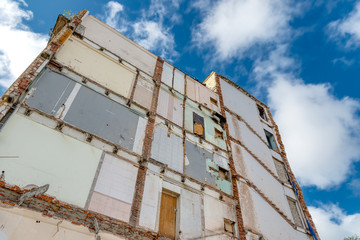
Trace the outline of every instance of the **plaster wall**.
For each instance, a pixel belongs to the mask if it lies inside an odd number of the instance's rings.
[[[220,112],[218,95],[205,86],[191,78],[187,76],[186,79],[187,88],[186,89],[186,95],[192,100],[200,103],[203,104],[212,110],[218,112]],[[212,103],[210,99],[211,98],[212,98],[217,101],[217,104]]]
[[[81,24],[85,27],[84,36],[89,39],[112,52],[122,58],[134,65],[151,76],[153,76],[157,59],[157,56],[153,54],[147,50],[126,37],[114,29],[93,16],[88,15],[83,19]]]
[[[159,92],[157,111],[158,114],[181,127],[183,126],[183,97],[179,94],[175,93],[171,93],[166,86],[162,85]]]
[[[231,146],[233,153],[233,157],[236,170],[240,175],[249,180],[257,186],[264,194],[267,198],[268,197],[290,220],[292,217],[286,197],[283,185],[279,182],[256,161],[244,148],[237,144],[231,141]]]
[[[118,62],[114,59],[84,42],[76,38],[70,38],[57,52],[55,56],[56,60],[62,64],[87,77],[92,80],[97,82],[103,86],[125,97],[129,97],[136,73],[133,70]]]
[[[14,156],[14,158],[0,158],[0,168],[5,171],[5,180],[10,184],[14,184],[23,187],[32,184],[39,186],[46,184],[51,184],[46,194],[54,196],[59,200],[83,207],[84,207],[100,160],[101,151],[87,144],[74,139],[26,118],[18,114],[14,114],[8,121],[0,133],[0,152],[6,156]]]
[[[154,84],[152,80],[141,75],[139,75],[135,89],[134,96],[134,101],[144,107],[148,109],[150,109],[153,95],[154,88]]]
[[[265,142],[261,141],[259,137],[254,134],[245,124],[243,121],[239,121],[235,118],[231,118],[231,113],[230,115],[227,111],[226,116],[228,120],[229,132],[231,136],[240,141],[257,157],[273,172],[275,173],[276,171],[273,160],[271,151]]]
[[[103,162],[96,183],[92,197],[90,202],[89,209],[126,222],[129,220],[131,208],[135,187],[138,168],[128,161],[118,158],[108,154],[105,154]]]
[[[155,128],[154,133],[153,140],[151,148],[151,157],[158,161],[168,165],[168,167],[180,173],[183,173],[183,158],[184,152],[183,139],[169,131],[169,130],[166,126],[162,124],[158,124]]]
[[[309,240],[308,236],[304,233],[296,230],[287,222],[262,198],[252,189],[242,182],[238,181],[238,186],[241,205],[241,209],[243,216],[243,220],[245,229],[250,229],[252,232],[259,233],[264,236],[265,239],[269,239],[286,240],[290,239],[295,240]]]
[[[220,82],[224,103],[225,106],[235,113],[240,116],[261,136],[263,136],[263,130],[257,106],[255,101],[236,88],[220,78]]]
[[[95,233],[90,232],[88,228],[80,225],[75,225],[68,221],[48,217],[44,216],[40,213],[21,208],[0,208],[0,226],[2,226],[0,233],[0,240],[46,240],[50,239],[59,240],[82,240],[95,239]],[[124,238],[114,236],[114,235],[100,231],[99,235],[102,240],[119,240]]]

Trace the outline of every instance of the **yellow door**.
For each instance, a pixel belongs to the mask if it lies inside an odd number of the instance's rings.
[[[161,235],[171,239],[175,239],[176,225],[176,209],[177,201],[176,197],[174,197],[168,194],[163,192],[162,194],[161,201],[160,217],[159,226],[159,232]]]

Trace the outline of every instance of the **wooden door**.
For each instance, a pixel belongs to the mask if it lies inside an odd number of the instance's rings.
[[[162,194],[161,201],[160,217],[159,224],[159,233],[164,236],[171,239],[175,239],[176,225],[176,213],[177,201],[176,197],[175,197],[163,192]]]

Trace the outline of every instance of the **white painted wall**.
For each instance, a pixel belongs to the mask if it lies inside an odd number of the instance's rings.
[[[252,189],[242,182],[238,181],[239,194],[240,196],[241,210],[243,215],[244,227],[253,231],[253,232],[260,233],[264,236],[265,239],[273,240],[271,239],[282,240],[308,240],[307,235],[294,229],[291,225],[287,222],[259,195]]]
[[[0,156],[14,156],[17,158],[0,158],[0,170],[5,170],[5,178],[7,183],[11,184],[15,184],[21,187],[31,184],[39,185],[50,184],[50,189],[45,193],[57,197],[55,198],[84,208],[100,158],[101,154],[101,150],[67,136],[24,117],[18,114],[14,114],[8,121],[0,133]]]
[[[124,59],[137,67],[151,76],[153,76],[157,59],[157,56],[153,54],[133,41],[127,38],[116,30],[112,28],[93,16],[89,15],[84,18],[81,24],[86,27],[84,35],[86,37]]]
[[[219,200],[219,199],[212,197],[213,196],[204,195],[204,205],[205,227],[205,234],[206,236],[211,235],[218,233],[224,233],[224,218],[228,219],[235,222],[236,220],[236,214],[234,206],[229,205],[224,202]]]
[[[254,183],[260,190],[267,197],[290,219],[292,219],[291,212],[286,198],[284,189],[282,184],[279,182],[256,161],[244,148],[237,144],[231,141],[231,147],[233,151],[233,157],[236,170],[240,175]]]
[[[103,86],[125,97],[129,97],[135,76],[135,71],[134,71],[98,50],[92,47],[86,43],[74,37],[66,41],[57,52],[55,56],[56,60],[74,70],[80,74],[87,77],[92,80],[97,82]]]
[[[268,148],[266,142],[261,141],[261,139],[252,132],[245,124],[245,123],[234,118],[231,118],[231,113],[230,115],[227,111],[226,116],[228,120],[229,132],[231,136],[240,141],[274,173],[276,172],[272,156],[272,150]]]
[[[80,225],[75,225],[68,221],[48,217],[44,216],[40,213],[25,209],[26,208],[0,208],[0,224],[1,228],[0,233],[0,240],[47,240],[51,239],[58,240],[84,240],[95,239],[95,233],[90,232],[88,228]],[[119,240],[124,238],[100,231],[99,235],[102,240]]]
[[[224,103],[224,105],[241,117],[262,137],[263,132],[262,123],[261,124],[259,113],[255,101],[233,86],[228,83],[224,80],[220,78],[220,82]]]
[[[127,222],[130,216],[131,206],[135,189],[135,185],[137,176],[138,168],[131,163],[122,159],[113,156],[106,153],[96,182],[96,183],[92,197],[90,202],[89,209]]]
[[[155,128],[154,132],[153,141],[151,147],[151,157],[158,161],[168,165],[168,167],[180,173],[183,173],[183,158],[184,152],[183,141],[182,137],[176,135],[170,132],[166,126],[162,124],[158,124]]]

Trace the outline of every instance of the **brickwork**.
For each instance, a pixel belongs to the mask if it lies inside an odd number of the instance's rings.
[[[315,225],[313,221],[310,213],[306,205],[303,194],[301,188],[296,179],[290,167],[290,165],[287,158],[284,145],[282,141],[280,133],[278,127],[272,117],[272,115],[268,107],[266,105],[267,112],[270,119],[274,127],[274,128],[278,142],[280,146],[280,154],[282,157],[289,174],[292,181],[294,182],[297,189],[298,194],[298,198],[302,209],[303,209],[305,215],[308,220],[318,239],[320,239],[319,235],[316,229]]]
[[[230,170],[231,170],[232,180],[232,186],[234,198],[237,202],[236,207],[235,205],[237,222],[238,227],[240,240],[246,240],[246,232],[244,227],[242,215],[241,211],[239,195],[237,183],[237,179],[236,175],[237,175],[234,164],[233,158],[231,154],[229,154]],[[225,116],[225,109],[220,83],[219,77],[216,73],[216,91],[219,97],[219,100],[221,112],[222,115]],[[230,139],[226,137],[226,143],[228,152],[231,152],[231,148]],[[226,133],[227,136],[231,136],[229,134],[228,124],[226,123],[225,122],[224,126]]]
[[[150,157],[151,147],[155,123],[155,119],[159,93],[160,89],[162,69],[163,63],[164,61],[160,58],[158,58],[155,68],[153,79],[155,83],[155,89],[154,87],[153,97],[149,114],[147,125],[145,131],[144,146],[143,144],[142,156],[140,160],[140,166],[138,172],[135,186],[135,190],[132,204],[130,217],[129,222],[130,226],[139,226],[139,221],[142,201],[145,183],[147,167],[147,163]]]
[[[90,231],[95,233],[94,219],[98,219],[99,230],[105,231],[121,237],[125,237],[127,239],[138,239],[143,240],[160,238],[160,236],[156,233],[135,228],[130,226],[126,223],[121,221],[101,214],[64,203],[52,197],[51,197],[44,194],[37,197],[27,199],[22,203],[21,208],[25,208],[34,211],[39,212],[48,217],[62,219],[70,222],[76,225],[81,225],[88,228]],[[0,205],[7,207],[20,207],[18,203],[21,195],[27,191],[22,190],[17,186],[10,186],[0,181]]]

